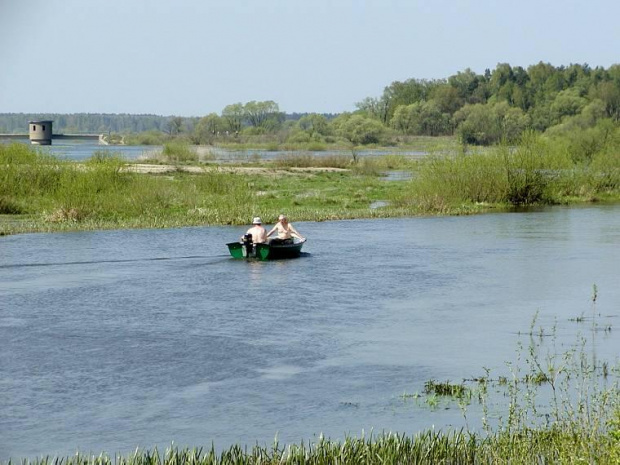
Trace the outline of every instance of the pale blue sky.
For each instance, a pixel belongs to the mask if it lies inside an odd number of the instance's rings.
[[[274,100],[283,112],[339,112],[355,110],[355,103],[367,97],[378,97],[389,83],[414,78],[423,79],[446,78],[468,67],[480,74],[502,62],[525,67],[543,61],[555,66],[583,63],[606,68],[620,61],[620,0],[493,0],[331,0],[0,0],[0,112],[69,113],[152,113],[162,115],[201,116],[214,112],[219,114],[226,105],[239,102]]]

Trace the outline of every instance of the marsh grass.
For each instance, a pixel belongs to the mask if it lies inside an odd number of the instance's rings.
[[[513,147],[503,144],[489,149],[468,151],[460,150],[449,153],[434,153],[420,162],[415,181],[411,183],[408,198],[401,201],[419,204],[422,210],[441,213],[448,212],[457,205],[470,204],[527,205],[564,203],[578,198],[591,201],[602,195],[613,193],[617,196],[620,182],[620,146],[605,146],[602,151],[593,155],[591,164],[576,163],[564,145],[555,143],[537,134],[529,132],[524,135],[517,146]]]
[[[68,457],[54,457],[48,456],[30,460],[9,461],[7,465],[165,465],[308,464],[323,465],[346,464],[475,464],[483,463],[502,464],[561,463],[617,463],[619,456],[616,435],[599,436],[596,441],[585,441],[578,436],[551,426],[549,430],[527,430],[512,434],[504,432],[488,437],[460,431],[440,431],[430,430],[411,436],[392,433],[385,433],[374,436],[348,437],[339,441],[321,437],[315,442],[304,443],[281,446],[276,441],[273,446],[261,446],[245,447],[234,445],[223,451],[217,451],[213,445],[210,449],[168,447],[161,455],[157,448],[150,450],[137,450],[131,454],[111,456],[104,454],[96,455],[78,454]],[[619,430],[613,430],[613,434],[620,435]]]
[[[441,396],[445,396],[457,398],[462,398],[469,394],[469,389],[462,383],[456,384],[449,381],[439,382],[432,379],[425,382],[424,389],[424,394],[433,394]]]
[[[99,153],[85,163],[77,163],[46,156],[22,144],[0,147],[0,200],[0,231],[4,234],[23,232],[126,228],[175,227],[205,224],[247,224],[251,215],[260,215],[267,221],[274,221],[280,211],[286,210],[295,221],[308,220],[318,221],[367,217],[374,218],[410,215],[415,211],[395,208],[370,209],[370,205],[377,200],[390,200],[399,196],[406,184],[382,182],[378,176],[351,172],[291,172],[275,177],[269,168],[259,175],[219,170],[217,166],[204,166],[200,173],[188,173],[180,169],[167,175],[139,174],[125,170],[125,163],[120,157]],[[19,221],[12,220],[18,214]]]
[[[363,218],[383,218],[435,214],[462,215],[509,208],[513,205],[534,205],[620,198],[620,158],[610,145],[602,152],[592,154],[589,165],[576,165],[560,143],[555,145],[533,134],[527,134],[517,147],[500,146],[482,151],[438,152],[421,159],[399,154],[357,157],[348,154],[318,155],[299,153],[286,155],[272,162],[260,161],[260,155],[241,154],[240,164],[252,163],[264,169],[261,173],[223,173],[214,168],[199,174],[183,173],[183,165],[203,163],[206,157],[184,142],[172,141],[165,145],[162,156],[154,162],[177,165],[177,172],[164,176],[131,173],[123,169],[123,161],[118,157],[97,153],[85,164],[52,158],[24,144],[2,145],[0,152],[0,233],[5,234],[21,232],[142,227],[174,227],[204,224],[246,224],[252,215],[260,215],[270,222],[279,211],[286,210],[295,221],[317,221]],[[380,181],[385,171],[400,170],[411,173],[411,179],[388,182]],[[288,171],[288,168],[341,168],[338,173]],[[25,216],[18,221],[6,221],[3,216]],[[383,208],[372,208],[379,201]]]
[[[166,163],[175,164],[186,164],[197,163],[199,159],[198,155],[194,149],[188,143],[180,141],[174,141],[170,142],[166,142],[163,147],[162,154],[162,161]]]
[[[212,222],[220,224],[235,221],[246,221],[246,205],[250,202],[252,195],[247,178],[212,169],[198,175],[176,173],[174,177],[144,176],[123,170],[125,163],[120,157],[97,154],[85,163],[74,163],[46,156],[17,143],[7,147],[0,147],[0,164],[4,167],[0,172],[0,213],[29,215],[31,221],[11,223],[1,222],[0,227],[6,232],[34,229],[39,230],[87,229],[103,227],[170,226]]]

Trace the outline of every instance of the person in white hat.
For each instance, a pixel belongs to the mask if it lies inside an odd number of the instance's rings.
[[[300,241],[305,242],[305,238],[289,223],[286,215],[281,214],[278,218],[278,223],[267,233],[267,237],[271,236],[276,231],[279,237],[272,239],[271,243],[278,243],[285,244],[293,242],[293,237],[297,237]]]
[[[255,244],[262,243],[266,243],[267,239],[266,229],[262,225],[262,221],[260,217],[254,217],[252,222],[253,226],[249,228],[246,234],[252,234],[252,242]]]

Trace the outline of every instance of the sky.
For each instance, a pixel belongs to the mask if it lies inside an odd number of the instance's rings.
[[[468,68],[479,74],[502,63],[526,68],[541,61],[556,66],[578,63],[607,68],[620,62],[620,0],[605,0],[309,0],[0,0],[0,113],[118,113],[196,116],[219,113],[229,104],[273,100],[284,113],[338,113],[356,110],[356,104],[368,97],[378,98],[391,82],[412,79],[445,79]]]

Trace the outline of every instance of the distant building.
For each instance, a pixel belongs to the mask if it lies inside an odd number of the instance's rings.
[[[52,120],[40,120],[38,121],[29,121],[29,137],[31,144],[38,145],[52,145]]]

